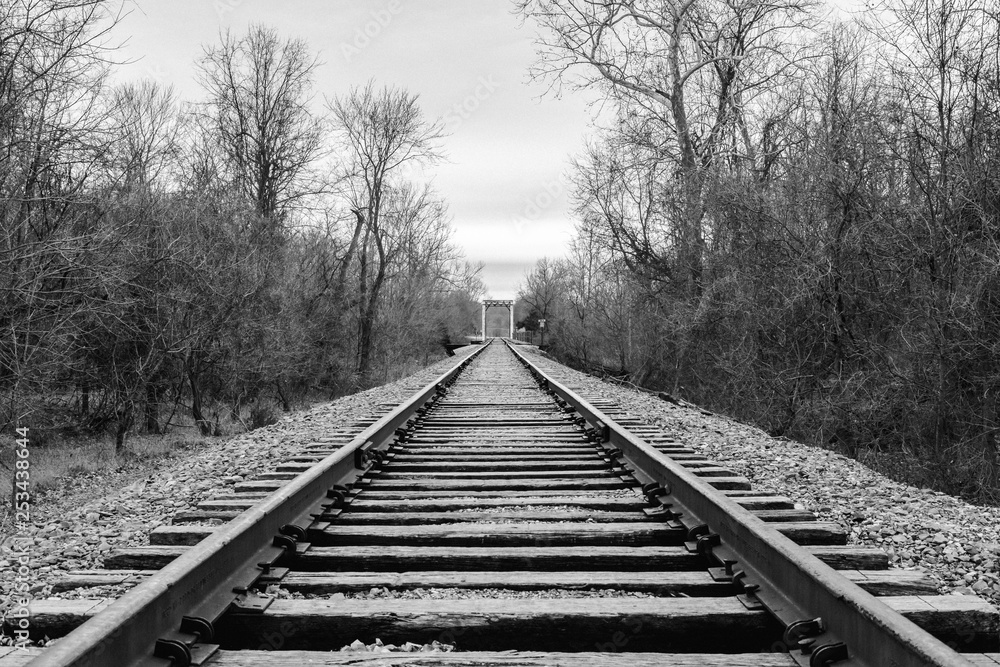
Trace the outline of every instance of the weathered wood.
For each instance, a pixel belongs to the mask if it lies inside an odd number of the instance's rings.
[[[494,548],[472,547],[360,547],[313,547],[296,559],[295,569],[313,571],[334,569],[376,571],[441,570],[572,570],[665,571],[703,568],[701,559],[678,547],[514,547]],[[803,547],[835,569],[887,569],[888,557],[880,549],[834,546]]]
[[[636,546],[681,545],[685,538],[685,531],[653,522],[628,523],[620,522],[607,524],[569,523],[516,523],[448,524],[408,526],[344,526],[333,524],[320,533],[310,533],[310,539],[315,546],[363,545],[464,546],[588,545],[599,546],[628,545]]]
[[[493,472],[501,471],[508,472],[583,470],[607,470],[609,466],[605,460],[595,455],[585,458],[581,457],[569,458],[533,460],[513,459],[505,461],[484,461],[480,459],[470,460],[464,456],[453,461],[413,462],[392,458],[390,464],[384,468],[384,474],[416,473]],[[281,464],[277,470],[293,470],[292,464]]]
[[[790,509],[755,509],[759,504],[752,499],[738,501],[742,505],[751,510],[755,516],[766,522],[779,523],[800,523],[817,522],[817,516],[808,510]],[[658,518],[659,508],[648,507],[643,509],[644,514],[653,518]],[[842,533],[842,530],[835,529],[834,532]],[[771,505],[767,501],[764,506]],[[834,543],[843,543],[836,540]]]
[[[1000,647],[1000,611],[978,596],[966,595],[925,595],[889,597],[882,599],[886,604],[926,631],[947,642],[952,642],[963,651],[997,651]]]
[[[490,429],[459,431],[448,433],[418,433],[406,438],[404,443],[407,447],[436,446],[455,448],[461,445],[476,447],[482,445],[525,447],[579,447],[590,441],[583,433],[552,432],[540,433],[528,427],[522,429],[501,431]]]
[[[114,600],[108,600],[80,599],[82,600],[37,600],[29,603],[30,620],[29,635],[30,639],[37,640],[46,637],[52,638],[64,636],[97,613],[108,607]],[[2,628],[9,633],[13,628],[14,619],[7,617]]]
[[[768,510],[761,510],[751,509],[752,513],[763,521],[773,523],[817,521],[817,516],[808,510],[790,509]]]
[[[669,458],[679,462],[711,462],[706,456],[700,454],[672,453],[668,455]]]
[[[52,593],[58,593],[84,587],[132,585],[139,583],[155,572],[154,570],[76,570],[68,572],[61,578],[52,583]]]
[[[485,523],[481,524],[449,523],[433,525],[389,525],[359,526],[335,524],[320,532],[310,532],[310,541],[316,546],[387,544],[441,546],[514,546],[527,544],[632,545],[653,545],[682,544],[685,532],[657,522],[615,523]],[[783,522],[773,527],[800,545],[844,545],[847,540],[846,532],[836,522]],[[150,545],[194,545],[217,530],[217,526],[170,525],[157,528],[149,534]]]
[[[450,431],[457,427],[464,431],[473,426],[489,428],[510,428],[521,426],[533,428],[551,427],[564,430],[574,428],[574,424],[569,418],[547,418],[541,417],[527,418],[521,417],[499,418],[485,418],[477,416],[464,418],[456,416],[440,416],[436,414],[428,418],[415,429],[416,433],[443,431]]]
[[[261,499],[246,497],[241,495],[240,497],[222,498],[215,498],[199,502],[197,506],[200,510],[209,511],[235,511],[240,512],[248,509],[258,503]]]
[[[608,497],[577,495],[564,498],[516,495],[509,497],[485,497],[468,499],[462,498],[392,499],[383,500],[375,499],[372,492],[365,491],[348,505],[349,511],[366,513],[429,512],[451,512],[476,508],[516,507],[525,505],[542,507],[551,506],[569,506],[581,509],[620,512],[637,512],[643,509],[647,503],[637,497]]]
[[[417,570],[502,571],[506,570],[551,571],[573,570],[584,571],[602,570],[633,571],[653,570],[670,571],[695,569],[702,565],[700,558],[681,547],[668,546],[660,547],[583,546],[567,547],[543,546],[517,547],[426,547],[392,546],[350,546],[346,547],[312,547],[295,560],[292,568],[303,571],[413,571]]]
[[[460,491],[477,492],[489,490],[517,491],[530,490],[548,490],[579,491],[588,489],[599,490],[609,490],[629,488],[619,477],[595,477],[565,478],[554,477],[545,479],[512,480],[499,478],[466,480],[434,479],[409,480],[403,479],[389,479],[383,480],[375,477],[366,485],[367,489],[383,491]]]
[[[794,509],[795,505],[789,498],[781,496],[730,496],[734,501],[746,508],[752,510],[775,509]]]
[[[452,447],[441,444],[412,446],[408,443],[391,449],[398,456],[418,456],[432,461],[443,460],[459,455],[468,460],[478,460],[480,456],[485,457],[507,456],[542,457],[590,457],[600,454],[600,450],[592,444],[579,444],[575,443],[570,446],[552,447],[550,443],[539,445],[510,446],[505,444],[489,443],[463,444]]]
[[[408,438],[449,438],[453,436],[499,435],[556,436],[583,437],[583,431],[573,423],[565,420],[537,420],[523,419],[510,415],[502,418],[486,420],[465,419],[452,422],[436,417],[429,418],[415,427]]]
[[[686,531],[655,522],[639,523],[491,523],[487,524],[393,525],[355,526],[334,524],[321,531],[310,531],[309,540],[314,546],[370,545],[483,546],[566,545],[682,545]],[[215,532],[216,526],[159,526],[149,534],[150,545],[193,545]]]
[[[711,486],[720,490],[747,490],[751,489],[751,484],[747,478],[740,476],[735,476],[731,477],[707,477],[703,480]]]
[[[374,524],[394,524],[405,525],[510,520],[535,521],[586,521],[602,523],[651,520],[644,514],[637,511],[589,511],[581,509],[546,511],[542,509],[534,511],[479,512],[473,511],[428,511],[400,512],[399,509],[414,509],[407,505],[401,508],[401,504],[395,501],[387,501],[392,506],[384,511],[360,512],[351,511],[334,516],[322,516],[321,520],[336,520],[338,524],[351,525]],[[240,514],[236,511],[210,511],[196,510],[179,512],[172,517],[171,522],[176,525],[212,520],[227,522]],[[795,513],[794,520],[804,519],[804,513]],[[475,501],[467,501],[466,507],[475,506]],[[637,509],[642,505],[633,502]],[[353,509],[354,502],[348,507]]]
[[[518,435],[511,434],[495,435],[485,431],[480,434],[469,434],[464,436],[457,433],[452,435],[430,436],[412,436],[406,439],[406,448],[415,449],[422,447],[441,447],[455,449],[468,447],[472,445],[484,444],[531,448],[540,446],[556,448],[570,448],[579,447],[584,443],[588,442],[587,438],[581,434],[577,435],[535,435],[526,429],[522,434]]]
[[[523,463],[527,465],[544,464],[561,464],[569,462],[592,463],[603,463],[604,458],[600,456],[596,448],[592,448],[581,454],[531,454],[520,452],[514,452],[487,454],[479,453],[474,456],[452,453],[432,454],[409,454],[394,447],[390,450],[393,454],[392,459],[393,465],[418,466],[434,469],[444,465],[449,467],[453,465],[486,466],[498,463]]]
[[[0,667],[24,667],[32,660],[36,658],[42,653],[42,649],[32,647],[28,648],[24,648],[12,646],[0,646]]]
[[[524,571],[502,572],[464,572],[427,571],[395,573],[338,572],[324,573],[290,573],[279,582],[287,590],[304,594],[325,595],[341,592],[367,592],[374,588],[387,588],[397,590],[411,590],[419,588],[440,588],[534,590],[558,589],[567,590],[617,590],[643,592],[657,595],[718,596],[732,595],[737,592],[733,584],[715,581],[704,571],[676,572],[610,572],[606,571],[528,572]]]
[[[0,646],[0,667],[23,667],[36,658],[42,653],[42,649],[33,647]]]
[[[451,498],[500,499],[515,501],[521,500],[520,504],[531,504],[537,499],[554,497],[563,498],[572,498],[587,497],[576,492],[580,489],[527,489],[519,491],[509,491],[501,489],[487,489],[477,491],[473,489],[462,490],[412,491],[373,489],[369,486],[362,486],[357,489],[357,499],[372,500],[412,501],[417,500],[442,500]],[[621,495],[605,495],[595,494],[588,497],[601,500],[619,499],[623,498],[646,505],[645,500],[637,493],[626,492]]]
[[[739,475],[731,469],[716,465],[703,465],[689,466],[682,463],[680,464],[687,468],[692,473],[700,477],[738,477]]]
[[[835,522],[815,521],[776,523],[772,527],[798,544],[803,545],[847,545],[847,533],[841,525]]]
[[[609,650],[626,647],[638,651],[693,651],[704,647],[709,639],[714,651],[764,651],[780,636],[780,629],[766,612],[748,610],[734,598],[677,598],[605,598],[597,605],[593,599],[548,599],[322,600],[276,599],[263,614],[227,614],[217,625],[216,640],[224,648],[257,647],[247,641],[269,636],[282,627],[295,630],[286,634],[285,649],[338,649],[356,639],[372,643],[377,636],[385,642],[398,643],[407,641],[457,643],[462,650]]]
[[[379,653],[369,654],[353,652],[338,653],[295,651],[221,651],[212,662],[212,667],[299,667],[306,664],[315,667],[568,667],[731,667],[794,667],[798,665],[786,654],[715,654],[693,653],[666,654],[660,653],[630,653],[614,652],[608,645],[607,650],[599,652],[547,653],[514,651],[494,652],[404,653]],[[629,649],[628,644],[624,643],[622,650]],[[624,633],[620,640],[624,641],[628,638]],[[8,667],[1,662],[0,667]]]
[[[287,480],[251,480],[238,483],[234,486],[235,493],[254,492],[271,492],[276,490],[287,484]]]
[[[590,522],[607,523],[620,521],[631,522],[651,521],[643,512],[598,512],[582,510],[553,510],[513,511],[470,511],[414,512],[403,511],[397,512],[369,512],[347,511],[340,514],[335,520],[338,525],[362,525],[375,524],[420,525],[447,523],[462,523],[486,521]],[[410,509],[408,506],[400,509]]]
[[[418,571],[414,572],[291,572],[279,580],[261,579],[268,583],[278,583],[287,590],[307,594],[323,595],[341,592],[367,592],[374,588],[387,588],[398,590],[439,587],[473,589],[494,588],[516,590],[540,590],[557,588],[574,590],[607,589],[635,591],[661,595],[681,593],[692,596],[720,596],[734,594],[732,584],[714,581],[705,571],[675,572],[536,572],[518,571],[508,572]],[[61,592],[81,588],[109,585],[134,585],[154,574],[155,570],[106,571],[98,570],[79,570],[69,572],[53,584],[53,592]]]
[[[731,498],[750,498],[773,497],[773,492],[748,489],[743,490],[729,490],[723,491],[724,495]]]
[[[828,546],[809,546],[804,548],[832,568],[838,570],[888,570],[889,562],[888,555],[881,549],[874,547],[864,547],[853,545],[843,546],[832,545]]]
[[[392,451],[400,456],[417,456],[435,459],[439,457],[448,458],[458,456],[468,459],[476,459],[480,456],[488,457],[497,456],[524,456],[528,457],[547,456],[592,456],[600,451],[594,444],[583,443],[557,446],[550,443],[543,445],[524,444],[518,445],[498,444],[494,443],[477,445],[473,447],[464,444],[451,447],[440,444],[412,445],[409,442],[393,446]]]
[[[623,630],[630,650],[698,650],[710,638],[714,649],[724,651],[745,651],[770,647],[778,628],[766,613],[748,610],[732,597],[702,598],[668,597],[664,598],[603,598],[598,605],[593,599],[529,599],[337,600],[333,601],[278,599],[262,614],[232,614],[221,621],[217,638],[224,646],[243,647],[247,637],[264,637],[288,621],[296,630],[296,636],[289,637],[285,648],[335,649],[357,638],[371,642],[376,636],[387,642],[413,641],[414,635],[425,641],[456,641],[462,649],[500,648],[544,650],[609,649],[603,640]],[[972,650],[997,650],[998,611],[975,596],[903,596],[882,599],[889,606],[944,641],[962,640]]]
[[[573,590],[620,590],[642,592],[658,595],[719,596],[734,594],[731,583],[714,581],[705,571],[675,572],[606,572],[599,571],[529,572],[524,571],[502,572],[463,572],[426,571],[420,572],[361,573],[357,572],[313,573],[291,573],[280,581],[281,587],[305,594],[330,594],[338,592],[366,592],[374,588],[406,590],[439,587],[475,589],[488,588],[522,590],[566,589]],[[904,570],[880,571],[843,571],[842,575],[874,595],[907,595],[936,594],[936,585],[928,575]]]
[[[920,595],[937,595],[938,584],[927,573],[913,570],[891,569],[889,570],[852,570],[842,571],[841,574],[871,594],[878,596]]]
[[[194,511],[184,511],[176,513],[171,519],[171,523],[177,525],[196,522],[216,520],[217,521],[227,522],[238,516],[241,513],[237,511],[211,511],[198,510]]]
[[[768,509],[760,510],[752,509],[752,513],[763,521],[775,523],[801,522],[816,521],[816,517],[813,513],[806,510],[790,509]]]
[[[414,482],[445,480],[495,481],[499,477],[508,480],[550,479],[595,478],[600,479],[614,475],[605,463],[600,469],[519,470],[503,467],[490,470],[464,471],[453,470],[445,466],[439,471],[397,472],[395,465],[389,465],[372,476],[373,482],[384,482],[390,480],[406,480]],[[623,474],[619,471],[617,475]]]
[[[392,571],[448,569],[459,570],[490,570],[517,569],[528,570],[599,569],[643,570],[650,569],[680,570],[697,568],[700,563],[699,558],[678,547],[517,547],[499,548],[477,547],[363,547],[312,547],[296,559],[294,566],[297,570],[310,571],[343,570]],[[104,560],[104,567],[110,569],[160,569],[190,547],[172,546],[144,546],[112,550]]]
[[[371,481],[367,488],[382,491],[469,491],[478,492],[485,491],[586,490],[609,490],[629,487],[616,476],[603,477],[567,478],[553,477],[535,480],[483,479],[466,480],[432,479],[411,480],[405,479],[381,479],[376,476]],[[751,486],[746,477],[706,477],[705,482],[717,489],[724,490],[748,490]],[[237,491],[248,490],[260,490],[264,488],[279,488],[280,484],[276,482],[266,481],[262,482],[248,482],[237,485]]]
[[[438,569],[486,570],[507,569],[556,570],[620,570],[627,571],[663,569],[670,570],[699,568],[699,559],[676,547],[518,547],[502,548],[450,547],[342,547],[338,548],[313,548],[297,558],[296,569],[321,570],[335,568],[354,570],[362,564],[367,571],[396,571]],[[836,570],[883,570],[888,568],[888,557],[881,549],[851,546],[813,546],[804,548]],[[112,550],[104,560],[104,567],[110,569],[159,569],[185,551],[187,546],[148,546]]]
[[[291,480],[302,473],[296,472],[289,472],[266,472],[256,475],[254,479],[255,481],[270,480]]]
[[[497,425],[434,429],[421,426],[405,438],[405,444],[435,443],[439,442],[452,443],[458,442],[523,443],[536,443],[540,444],[561,443],[574,444],[588,440],[581,430],[572,427],[516,426],[506,427]]]

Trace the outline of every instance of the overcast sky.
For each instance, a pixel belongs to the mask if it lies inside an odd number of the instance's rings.
[[[486,262],[484,276],[491,298],[513,298],[524,273],[541,256],[561,256],[573,230],[565,176],[571,156],[581,151],[591,115],[584,94],[566,92],[561,100],[544,95],[545,85],[528,81],[527,71],[534,59],[534,29],[510,14],[511,0],[215,0],[134,0],[135,8],[119,27],[119,36],[128,37],[123,56],[137,61],[122,68],[119,76],[129,79],[150,78],[174,85],[182,99],[193,100],[202,96],[192,66],[206,44],[216,43],[221,29],[242,33],[250,23],[262,23],[277,29],[282,36],[303,38],[323,61],[316,78],[317,97],[338,95],[369,80],[404,87],[420,96],[421,106],[430,117],[442,118],[450,134],[444,145],[449,161],[434,168],[434,186],[450,205],[456,240],[468,259]]]

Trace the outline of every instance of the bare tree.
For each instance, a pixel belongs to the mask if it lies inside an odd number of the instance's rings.
[[[6,394],[0,424],[6,426],[23,419],[32,408],[28,395],[45,387],[72,365],[71,350],[79,318],[95,305],[92,291],[113,280],[113,275],[91,270],[93,257],[104,257],[115,237],[91,233],[99,216],[89,187],[106,140],[101,131],[103,118],[98,105],[108,67],[108,34],[120,17],[114,4],[100,0],[0,0],[0,386]]]
[[[662,221],[676,228],[676,255],[689,296],[701,295],[703,278],[705,196],[709,173],[720,157],[735,152],[752,162],[758,160],[749,126],[752,101],[793,67],[801,55],[791,36],[805,24],[804,11],[810,0],[749,1],[735,0],[629,0],[600,4],[585,0],[517,0],[518,12],[538,23],[544,32],[540,42],[541,61],[535,73],[559,82],[605,90],[619,102],[625,125],[631,125],[637,139],[669,157],[671,169],[678,176],[675,187],[663,182],[659,200],[673,202]]]
[[[357,372],[363,376],[370,370],[373,328],[388,268],[387,229],[383,220],[392,189],[402,168],[415,163],[430,163],[439,159],[438,142],[443,135],[442,123],[426,121],[419,106],[417,96],[396,88],[376,89],[371,82],[363,88],[355,88],[346,95],[328,103],[334,117],[346,163],[344,180],[346,194],[357,220],[345,261],[350,263],[353,254],[357,253],[359,282]]]
[[[180,114],[173,87],[163,87],[151,81],[119,85],[111,93],[108,117],[111,122],[108,131],[115,139],[108,146],[107,161],[111,183],[123,190],[142,190],[154,184],[167,185],[168,171],[176,165],[179,150]]]
[[[207,131],[216,138],[225,153],[227,177],[274,231],[283,213],[325,188],[311,168],[323,151],[323,121],[310,110],[313,80],[318,61],[302,40],[281,40],[273,29],[254,24],[243,37],[235,37],[229,31],[223,34],[219,45],[207,47],[198,65],[200,80],[209,96],[201,112]]]
[[[544,345],[546,330],[554,328],[555,318],[565,297],[566,289],[566,267],[561,263],[544,257],[536,262],[535,266],[525,274],[524,282],[519,291],[517,300],[527,305],[530,309],[528,316],[540,332],[540,345]]]

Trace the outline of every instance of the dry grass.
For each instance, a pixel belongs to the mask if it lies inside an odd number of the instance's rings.
[[[39,505],[50,495],[60,493],[78,479],[96,474],[116,479],[133,476],[140,477],[147,474],[150,465],[164,458],[183,456],[185,451],[207,445],[215,439],[201,435],[198,429],[192,426],[173,426],[165,435],[134,434],[127,439],[125,451],[116,455],[114,437],[109,434],[90,436],[62,434],[45,430],[29,431],[30,473],[29,488],[33,505],[32,521],[40,519]],[[10,535],[13,527],[13,476],[15,456],[14,437],[2,436],[0,442],[0,536]],[[234,425],[229,425],[228,433],[243,431]]]
[[[218,441],[218,437],[202,435],[189,416],[177,413],[172,416],[172,422],[167,434],[129,434],[124,452],[116,455],[113,434],[85,435],[57,425],[68,421],[61,404],[36,413],[39,425],[29,429],[30,491],[36,511],[32,519],[38,516],[37,507],[50,494],[63,492],[74,480],[91,475],[106,475],[111,479],[146,475],[151,464],[163,458],[182,456],[188,450],[205,446]],[[235,421],[227,409],[209,407],[205,412],[222,436],[237,434],[278,420],[284,415],[279,408],[266,402],[245,406]],[[11,434],[0,435],[0,536],[9,535],[14,517],[12,513],[13,474],[15,458],[14,438]],[[295,410],[307,409],[318,402],[323,402],[324,397],[310,396],[292,402]]]
[[[205,445],[208,439],[200,435],[196,429],[179,429],[165,435],[136,435],[128,440],[128,449],[123,453],[116,456],[113,436],[63,438],[57,437],[48,439],[42,444],[32,444],[29,431],[30,491],[33,500],[39,500],[52,493],[57,493],[70,481],[92,473],[122,472],[134,468],[139,475],[144,465],[166,457],[181,456],[185,450]],[[0,506],[0,534],[6,534],[12,520],[11,509],[14,454],[13,439],[4,437],[0,457],[0,486],[3,490],[3,501]]]

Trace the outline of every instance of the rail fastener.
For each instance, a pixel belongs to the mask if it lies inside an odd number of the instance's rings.
[[[763,606],[786,627],[804,618],[824,618],[824,634],[804,651],[789,647],[791,656],[800,664],[817,667],[850,657],[852,666],[919,665],[923,667],[972,667],[969,661],[816,558],[776,530],[628,430],[559,381],[538,369],[558,398],[571,405],[593,426],[600,422],[609,425],[612,435],[606,447],[621,449],[641,484],[657,483],[672,491],[667,498],[683,513],[682,523],[699,534],[718,533],[719,544],[708,551],[717,561],[736,560],[743,566],[739,582],[745,582],[743,597]],[[536,368],[518,348],[507,345],[526,367]]]

